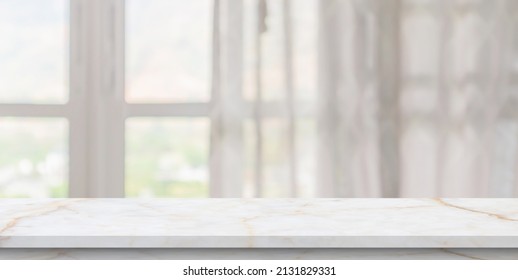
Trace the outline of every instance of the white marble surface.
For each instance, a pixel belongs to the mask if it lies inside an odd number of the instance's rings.
[[[507,247],[518,248],[518,199],[276,199],[201,199],[197,200],[169,199],[140,200],[128,199],[68,199],[46,200],[2,199],[0,203],[0,248],[503,248]]]

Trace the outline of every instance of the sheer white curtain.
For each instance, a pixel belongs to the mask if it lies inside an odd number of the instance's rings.
[[[236,197],[511,197],[518,195],[518,29],[518,2],[514,0],[215,0],[214,9],[211,165],[211,187],[213,196]]]

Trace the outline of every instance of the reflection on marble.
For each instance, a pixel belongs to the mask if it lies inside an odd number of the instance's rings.
[[[346,248],[336,249],[244,249],[202,249],[198,248],[190,249],[8,249],[2,248],[0,252],[0,260],[487,260],[518,260],[518,249],[420,249],[416,248],[396,249],[385,248],[375,249],[350,249]]]
[[[124,199],[51,199],[39,200],[5,199],[0,201],[0,247],[5,248],[493,248],[518,247],[518,199],[286,199],[158,199],[146,200]]]

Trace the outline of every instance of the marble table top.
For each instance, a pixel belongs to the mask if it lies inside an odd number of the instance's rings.
[[[416,248],[498,248],[509,247],[518,248],[518,199],[145,199],[0,199],[0,248]]]

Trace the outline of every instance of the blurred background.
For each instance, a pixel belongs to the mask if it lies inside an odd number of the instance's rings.
[[[122,109],[121,130],[106,131],[107,137],[122,138],[123,153],[117,159],[101,154],[87,154],[78,161],[100,160],[115,165],[120,164],[122,185],[100,184],[94,188],[120,188],[126,197],[518,197],[518,11],[518,0],[114,0],[119,5],[110,6],[123,14],[123,27],[117,37],[123,38],[123,68],[113,70],[124,76],[120,104]],[[70,144],[80,137],[95,143],[93,133],[75,134],[71,101],[78,94],[70,77],[76,67],[88,67],[88,62],[71,59],[71,45],[89,43],[80,40],[73,26],[77,20],[74,0],[0,0],[0,197],[70,197],[71,174],[92,175],[70,161]],[[160,116],[132,114],[141,105],[160,112]],[[95,94],[85,90],[82,98],[88,99]]]

